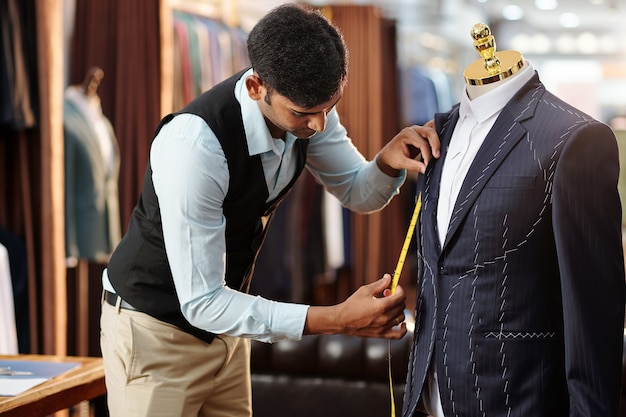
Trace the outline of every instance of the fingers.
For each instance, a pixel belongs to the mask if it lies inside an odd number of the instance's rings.
[[[432,127],[427,125],[423,126],[414,125],[409,128],[415,133],[411,136],[413,141],[412,145],[419,149],[420,152],[425,165],[430,161],[431,157],[439,158],[440,154],[440,140],[434,128],[434,121]]]
[[[401,339],[407,332],[406,324],[402,322],[400,326],[396,326],[392,328],[387,331],[381,336],[377,336],[377,337],[381,337],[389,339]]]
[[[405,318],[404,310],[400,315],[395,318],[395,326],[398,326],[404,322]]]
[[[335,306],[335,319],[338,323],[337,327],[341,333],[371,337],[401,338],[404,332],[401,324],[404,319],[403,312],[406,306],[406,295],[399,285],[394,293],[383,296],[390,286],[391,280],[391,275],[385,274],[380,279],[359,288],[345,301]]]
[[[361,329],[358,331],[352,332],[351,335],[363,337],[381,338],[392,339],[400,339],[406,334],[407,330],[406,323],[402,322],[399,326],[390,326],[385,328],[373,329]]]
[[[416,125],[403,128],[392,141],[389,149],[383,149],[383,161],[394,169],[406,169],[412,171],[424,173],[427,165],[432,157],[438,158],[440,155],[440,142],[437,134],[434,128],[427,126],[421,126]]]
[[[385,298],[397,294],[397,297],[401,297],[404,298],[404,292],[400,285],[398,284],[394,293],[392,294],[390,287],[391,287],[391,276],[388,274],[384,274],[382,278],[375,282],[368,285],[372,286],[373,295],[377,297],[381,295]]]
[[[366,285],[371,288],[372,292],[372,295],[378,295],[384,292],[384,290],[388,288],[390,286],[392,278],[390,274],[386,273],[385,273],[382,278],[381,278],[373,283]]]
[[[411,171],[424,173],[427,165],[432,157],[439,158],[440,154],[440,142],[435,129],[429,126],[421,126],[416,125],[403,128],[389,143],[387,143],[376,156],[376,161],[381,171],[390,176],[397,177],[400,170],[405,169]]]

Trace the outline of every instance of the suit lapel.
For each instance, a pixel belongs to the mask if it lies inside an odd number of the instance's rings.
[[[426,169],[423,179],[423,184],[420,188],[422,191],[422,218],[429,221],[422,221],[422,224],[430,225],[426,234],[434,239],[437,235],[436,230],[436,225],[437,203],[440,191],[439,186],[442,172],[443,164],[448,151],[454,128],[459,118],[459,106],[455,105],[449,113],[439,113],[435,115],[435,128],[439,136],[441,145],[441,154],[440,158],[431,160]]]
[[[452,132],[454,132],[454,127],[459,119],[459,105],[457,104],[447,113],[439,113],[435,115],[435,127],[441,143],[441,156],[437,159],[432,159],[426,168],[424,175],[424,184],[422,200],[425,204],[432,203],[436,208],[439,195],[439,183],[441,180],[441,172],[443,168],[443,163],[446,158],[452,137]],[[431,188],[430,184],[435,184]]]
[[[470,167],[457,198],[446,235],[446,239],[442,249],[443,250],[455,233],[489,180],[510,152],[527,133],[521,122],[531,117],[534,113],[540,94],[544,89],[536,74],[516,95],[504,108],[483,143]]]
[[[445,159],[448,151],[454,128],[459,118],[459,106],[455,105],[451,111],[447,113],[435,114],[435,127],[440,139],[442,153],[439,159],[433,159],[429,165],[425,174],[426,178],[426,185],[425,190],[428,200],[436,201],[439,195],[439,185],[442,172],[443,162]],[[436,183],[436,187],[432,189],[427,185]]]

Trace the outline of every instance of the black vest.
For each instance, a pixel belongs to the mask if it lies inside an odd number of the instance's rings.
[[[218,138],[226,157],[230,175],[229,188],[222,208],[226,221],[226,271],[225,278],[228,286],[244,292],[248,291],[255,261],[266,234],[267,227],[276,208],[292,187],[305,165],[308,140],[296,140],[298,154],[296,174],[289,184],[274,201],[266,203],[269,195],[259,155],[250,156],[248,150],[239,103],[234,95],[235,84],[245,71],[242,71],[212,88],[191,102],[179,112],[165,117],[158,126],[155,134],[177,114],[190,113],[202,117]],[[213,340],[214,335],[191,325],[182,315],[165,249],[159,204],[152,181],[152,170],[148,161],[139,201],[132,214],[127,232],[112,255],[108,267],[109,280],[118,294],[137,309],[158,319],[174,325],[187,332],[209,343]]]

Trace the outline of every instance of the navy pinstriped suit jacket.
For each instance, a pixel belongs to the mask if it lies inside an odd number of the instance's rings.
[[[443,156],[430,163],[420,186],[423,203],[417,231],[419,265],[415,339],[409,367],[402,416],[414,415],[430,361],[435,360],[445,416],[500,417],[618,416],[621,384],[625,283],[621,233],[621,208],[617,188],[619,168],[617,143],[611,129],[548,93],[536,74],[505,107],[479,151],[460,190],[443,247],[439,246],[436,227],[436,213],[440,176],[446,149],[458,118],[458,106],[434,119],[442,144]]]

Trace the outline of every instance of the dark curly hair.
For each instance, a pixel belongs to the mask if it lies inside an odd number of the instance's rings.
[[[256,24],[249,34],[247,42],[249,58],[253,68],[266,85],[270,94],[274,90],[300,107],[311,108],[329,101],[347,79],[348,53],[341,33],[317,10],[297,4],[284,4],[273,9]]]

